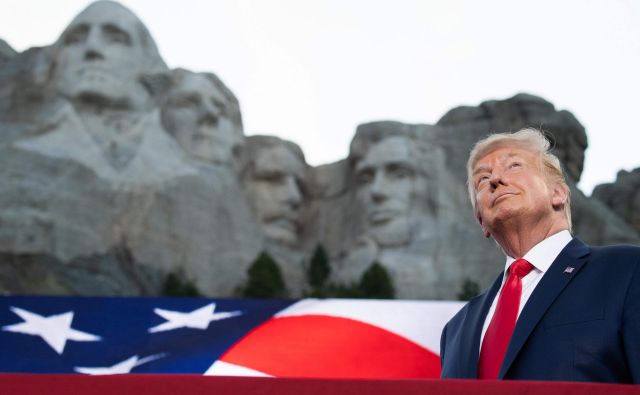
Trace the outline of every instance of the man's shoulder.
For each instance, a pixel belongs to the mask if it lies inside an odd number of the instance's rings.
[[[609,245],[605,246],[589,246],[589,253],[586,257],[586,271],[595,276],[626,278],[637,277],[633,274],[640,272],[640,247],[631,245]]]
[[[610,245],[606,246],[591,246],[592,255],[594,259],[606,259],[610,261],[634,262],[640,263],[640,246],[628,245]]]

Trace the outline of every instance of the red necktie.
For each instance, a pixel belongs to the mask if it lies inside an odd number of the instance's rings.
[[[504,358],[515,326],[522,292],[522,278],[528,274],[533,268],[529,262],[523,259],[518,259],[512,263],[509,269],[509,275],[501,290],[496,309],[484,337],[480,353],[478,368],[478,378],[483,379],[497,379]]]

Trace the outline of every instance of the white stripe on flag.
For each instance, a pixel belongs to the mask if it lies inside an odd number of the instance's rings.
[[[440,338],[441,332],[448,320],[461,309],[465,302],[439,301],[382,300],[316,299],[304,299],[276,314],[275,317],[310,315],[324,315],[352,319],[382,328],[406,338],[434,352],[439,354]]]
[[[274,377],[272,376],[256,370],[222,361],[218,360],[204,373],[204,375],[219,376],[240,376],[263,377]]]

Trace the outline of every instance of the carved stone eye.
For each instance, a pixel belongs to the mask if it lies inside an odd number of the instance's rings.
[[[276,171],[272,171],[268,172],[264,171],[262,172],[256,173],[255,178],[259,180],[268,182],[276,184],[279,183],[284,183],[284,182],[286,178],[286,174],[282,172]]]
[[[64,40],[64,45],[71,45],[86,42],[88,35],[89,31],[89,27],[86,25],[79,25],[74,28],[65,35]]]
[[[131,37],[128,33],[114,25],[108,24],[103,27],[103,32],[105,37],[109,42],[114,43],[130,46],[131,44]]]
[[[409,166],[405,164],[399,163],[393,163],[388,165],[386,169],[388,174],[391,178],[402,179],[412,177],[414,174],[414,170]]]
[[[201,104],[201,100],[200,96],[192,94],[185,94],[183,95],[177,95],[171,100],[171,104],[173,107],[185,109],[195,109]]]
[[[365,185],[371,183],[373,180],[375,173],[374,169],[370,168],[366,168],[357,172],[355,177],[357,185]]]

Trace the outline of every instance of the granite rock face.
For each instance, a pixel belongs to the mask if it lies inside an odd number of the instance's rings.
[[[165,276],[176,273],[195,284],[205,294],[230,295],[245,276],[245,270],[261,248],[262,238],[236,172],[244,138],[237,99],[215,76],[168,70],[146,28],[136,16],[118,3],[103,1],[94,3],[76,17],[53,45],[26,51],[11,58],[0,70],[0,123],[0,155],[2,182],[0,189],[0,251],[15,257],[14,264],[26,256],[34,270],[23,271],[19,289],[5,288],[14,292],[159,294]],[[59,267],[84,265],[92,267],[82,279],[64,274]],[[202,144],[197,152],[188,144],[204,134],[216,144]],[[134,281],[132,265],[154,280]],[[39,271],[47,274],[48,281],[30,277]],[[192,82],[196,77],[211,83],[207,86]],[[122,284],[120,292],[104,283]]]
[[[0,40],[0,66],[7,61],[13,57],[17,54],[15,50],[5,41],[1,39]]]
[[[205,296],[236,296],[247,280],[247,271],[258,254],[266,250],[280,266],[290,297],[300,297],[312,291],[307,276],[312,252],[319,244],[326,250],[331,270],[329,282],[335,285],[353,285],[375,261],[388,271],[398,298],[455,299],[470,280],[482,288],[491,282],[504,264],[504,257],[494,242],[483,237],[467,199],[465,164],[471,145],[492,131],[508,131],[531,125],[546,130],[570,177],[573,194],[574,231],[587,242],[598,244],[617,242],[639,243],[638,222],[633,219],[638,200],[635,170],[618,183],[601,187],[600,200],[585,197],[575,186],[582,171],[587,140],[584,128],[571,114],[538,97],[524,94],[449,111],[436,125],[408,124],[391,121],[372,122],[358,126],[346,159],[314,168],[307,164],[302,150],[295,143],[270,136],[244,136],[239,100],[215,74],[167,68],[144,24],[128,10],[116,2],[99,1],[82,10],[53,45],[17,53],[0,45],[0,293],[106,295],[162,295],[166,279],[173,275],[192,284]]]
[[[618,172],[616,181],[612,183],[598,185],[593,192],[593,197],[601,201],[636,231],[640,232],[640,167],[630,171],[622,170]]]

